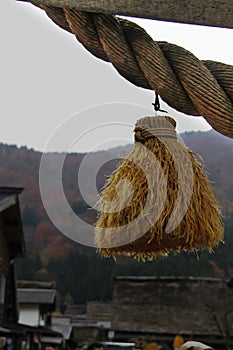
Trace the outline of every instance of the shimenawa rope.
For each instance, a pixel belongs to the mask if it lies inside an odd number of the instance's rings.
[[[193,54],[181,47],[166,42],[154,41],[143,28],[130,21],[111,15],[96,14],[74,10],[42,6],[51,19],[62,28],[74,34],[79,41],[95,56],[106,61],[110,61],[122,76],[135,85],[157,91],[163,100],[169,105],[177,110],[186,114],[195,116],[202,115],[213,128],[226,136],[233,138],[233,67],[219,62],[198,60]]]

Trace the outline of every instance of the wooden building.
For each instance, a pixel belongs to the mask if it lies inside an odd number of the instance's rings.
[[[115,277],[113,288],[112,313],[112,329],[114,332],[114,340],[119,341],[128,341],[143,336],[156,338],[159,343],[171,345],[174,338],[177,334],[182,335],[185,340],[195,340],[202,341],[215,347],[220,348],[233,340],[233,296],[224,280],[212,278],[180,277],[126,277]]]
[[[19,202],[19,196],[23,190],[22,188],[0,187],[0,337],[8,340],[8,345],[17,346],[18,337],[17,336],[20,332],[17,327],[18,315],[18,311],[16,291],[16,286],[14,262],[15,257],[24,256],[25,248]]]
[[[18,195],[22,192],[21,188],[5,188],[0,187],[0,325],[2,326],[11,323],[17,322],[18,316],[18,311],[16,301],[16,289],[14,265],[14,258],[24,255],[25,249],[20,212]]]
[[[35,349],[44,349],[47,347],[51,347],[60,349],[65,348],[65,341],[62,332],[52,329],[51,316],[56,307],[56,286],[55,282],[35,281],[23,281],[21,280],[17,282],[17,294],[19,309],[19,318],[18,322],[25,331],[27,335],[28,343],[30,344],[30,348]]]
[[[110,320],[111,318],[112,306],[110,302],[94,301],[89,301],[87,302],[87,306],[86,315],[87,319],[104,320]]]
[[[56,287],[54,282],[34,281],[18,281],[17,286],[17,293],[19,308],[19,323],[21,324],[35,326],[42,326],[51,327],[51,313],[55,310],[56,304]]]
[[[25,247],[19,201],[19,196],[23,190],[22,188],[0,187],[0,347],[8,350],[21,349],[25,347],[32,349],[37,349],[39,344],[38,337],[46,336],[54,339],[59,337],[63,340],[62,335],[45,326],[45,317],[50,310],[54,308],[56,291],[54,289],[47,293],[37,292],[33,293],[22,288],[17,296],[17,286],[15,272],[15,258],[24,256],[25,252]],[[37,324],[32,323],[31,320],[22,324],[18,323],[20,314],[20,310],[18,302],[20,300],[22,308],[30,304],[28,310],[27,316],[32,316],[32,298],[39,294],[41,303],[36,311],[35,315],[44,317],[44,320],[38,319],[40,322]]]

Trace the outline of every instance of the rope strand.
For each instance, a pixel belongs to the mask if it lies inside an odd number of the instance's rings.
[[[135,85],[147,89],[155,90],[168,105],[185,114],[196,116],[203,116],[213,128],[226,136],[233,138],[233,66],[213,61],[201,61],[190,52],[179,46],[165,42],[155,41],[147,34],[145,30],[133,22],[110,15],[82,12],[71,9],[65,9],[41,6],[52,20],[62,28],[74,34],[87,50],[100,59],[111,62],[122,76]]]

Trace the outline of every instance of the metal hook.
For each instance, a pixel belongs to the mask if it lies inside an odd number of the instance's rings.
[[[160,109],[160,107],[159,96],[157,92],[155,90],[155,102],[151,104],[154,106],[154,110],[157,112],[158,111],[162,112],[167,113],[167,111]]]

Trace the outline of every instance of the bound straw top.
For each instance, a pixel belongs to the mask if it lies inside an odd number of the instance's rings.
[[[135,136],[135,140],[136,142],[140,142],[142,143],[149,139],[154,138],[164,138],[162,137],[171,138],[177,138],[177,135],[175,130],[176,124],[176,122],[172,117],[168,116],[157,116],[155,117],[149,116],[140,119],[136,122],[135,129],[134,128]]]

